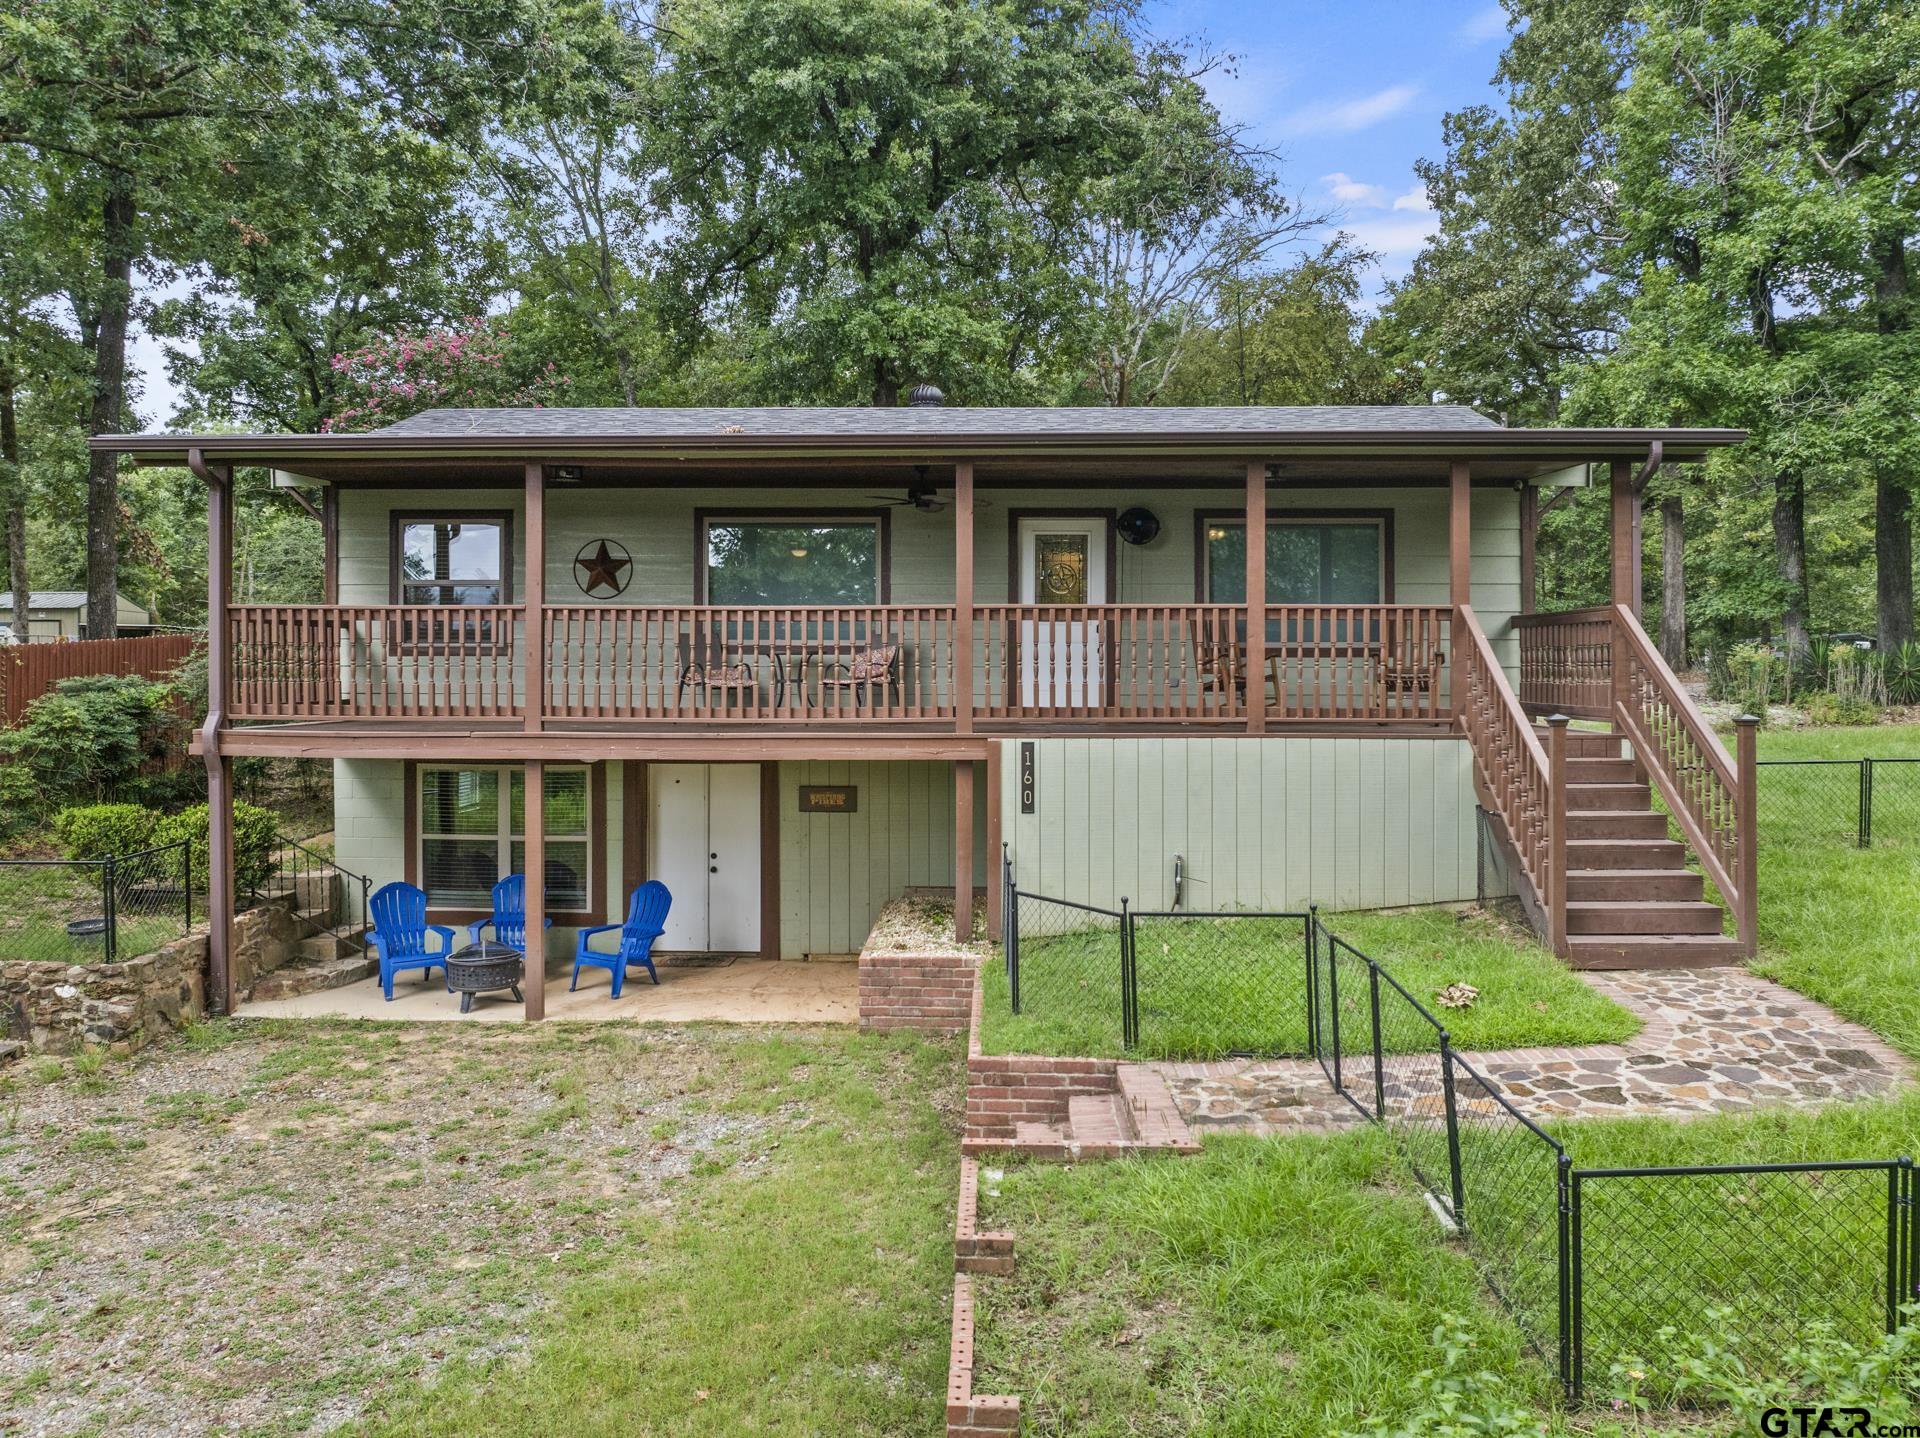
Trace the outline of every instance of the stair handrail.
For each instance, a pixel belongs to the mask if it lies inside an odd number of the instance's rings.
[[[1557,932],[1554,916],[1562,910],[1564,885],[1553,864],[1554,774],[1547,755],[1470,605],[1455,608],[1455,680],[1465,692],[1455,696],[1455,719],[1468,741],[1483,788],[1492,801],[1547,922]]]
[[[1750,956],[1757,942],[1757,897],[1755,893],[1755,793],[1752,724],[1743,724],[1737,763],[1699,712],[1628,606],[1614,605],[1613,620],[1623,672],[1614,676],[1614,721],[1628,739],[1702,867],[1732,911],[1742,946]]]

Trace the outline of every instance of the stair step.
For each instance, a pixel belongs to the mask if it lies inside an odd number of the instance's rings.
[[[1658,870],[1669,871],[1684,867],[1685,850],[1678,842],[1666,837],[1607,836],[1589,837],[1578,835],[1577,826],[1570,825],[1574,830],[1567,843],[1569,868],[1580,871],[1615,870]]]
[[[1574,782],[1570,774],[1567,790],[1569,812],[1608,811],[1640,811],[1650,808],[1650,789],[1647,784],[1634,782]]]
[[[1584,757],[1570,756],[1568,764],[1569,784],[1587,784],[1640,782],[1636,763],[1629,757]]]
[[[1101,1094],[1069,1097],[1067,1130],[1073,1144],[1111,1145],[1135,1141],[1138,1136],[1124,1098],[1118,1093]]]
[[[1618,758],[1624,749],[1622,736],[1614,733],[1569,728],[1566,739],[1569,758]],[[1549,726],[1537,725],[1536,731],[1543,748],[1548,744]]]
[[[1718,906],[1701,901],[1603,900],[1571,901],[1567,905],[1567,926],[1569,934],[1594,935],[1717,935],[1723,932],[1723,912]]]
[[[1720,935],[1697,934],[1675,935],[1613,935],[1568,936],[1569,955],[1574,967],[1589,969],[1691,968],[1740,964],[1744,959],[1738,940]]]
[[[1193,1151],[1196,1147],[1195,1141],[1164,1077],[1149,1066],[1137,1064],[1121,1064],[1117,1072],[1118,1094],[1140,1143],[1149,1147]]]
[[[1625,866],[1598,866],[1586,869],[1570,868],[1567,875],[1567,894],[1570,902],[1623,900],[1698,901],[1705,891],[1700,873],[1684,868],[1637,868]]]
[[[1657,839],[1666,836],[1668,821],[1664,814],[1647,810],[1570,810],[1568,816],[1568,836],[1570,841],[1586,839]]]
[[[373,976],[378,972],[378,961],[369,954],[349,953],[332,958],[299,958],[271,971],[257,979],[245,1002],[291,997],[345,986]]]

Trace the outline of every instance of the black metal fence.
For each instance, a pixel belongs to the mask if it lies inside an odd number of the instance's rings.
[[[184,841],[96,860],[0,860],[0,959],[82,963],[111,962],[144,954],[186,934],[192,926],[194,909],[190,845]]]
[[[1920,1182],[1909,1159],[1647,1168],[1578,1168],[1564,1145],[1518,1109],[1494,1083],[1454,1049],[1444,1025],[1381,966],[1315,921],[1310,956],[1315,1054],[1331,1085],[1363,1114],[1389,1130],[1441,1223],[1463,1242],[1483,1281],[1574,1398],[1615,1363],[1652,1352],[1664,1327],[1691,1332],[1715,1312],[1716,1340],[1758,1367],[1816,1320],[1832,1324],[1834,1333],[1863,1344],[1899,1325],[1920,1281]]]
[[[1870,847],[1875,841],[1920,842],[1920,758],[1862,758],[1852,759],[1757,760],[1758,818],[1763,829],[1798,840],[1827,840]]]

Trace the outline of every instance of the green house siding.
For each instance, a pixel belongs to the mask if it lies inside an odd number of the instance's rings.
[[[1125,896],[1137,908],[1163,908],[1172,905],[1174,856],[1184,859],[1185,908],[1292,910],[1314,903],[1332,909],[1393,906],[1472,899],[1476,891],[1476,827],[1467,746],[1452,739],[1257,738],[1034,739],[1035,812],[1020,813],[1020,740],[1002,741],[1002,823],[1021,887],[1049,896],[1112,907]]]

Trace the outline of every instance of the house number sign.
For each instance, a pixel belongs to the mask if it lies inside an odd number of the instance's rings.
[[[851,813],[857,811],[857,786],[801,786],[799,790],[799,811],[803,813]]]
[[[1032,815],[1035,811],[1036,788],[1035,769],[1035,744],[1030,741],[1023,741],[1020,746],[1019,765],[1020,811],[1023,815]]]

